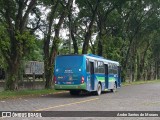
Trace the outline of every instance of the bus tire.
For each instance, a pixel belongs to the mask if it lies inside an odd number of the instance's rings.
[[[80,91],[72,90],[70,90],[70,95],[79,95],[80,93]]]
[[[96,95],[100,96],[98,95],[101,95],[102,89],[101,85],[102,84],[98,83],[96,94]]]
[[[114,86],[112,90],[111,88],[111,92],[115,93],[117,91],[117,87],[116,82],[114,82]]]

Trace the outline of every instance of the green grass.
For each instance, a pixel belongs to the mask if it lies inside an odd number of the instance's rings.
[[[129,82],[131,83],[127,82],[122,83],[122,86],[135,85],[143,84],[152,83],[156,83],[160,82],[160,80],[151,80],[147,81],[141,81]]]
[[[8,98],[15,99],[13,98],[17,99],[15,98],[27,97],[44,95],[51,94],[59,92],[61,92],[53,89],[43,89],[41,90],[26,90],[12,91],[1,91],[0,94],[0,100],[5,99],[10,99]]]

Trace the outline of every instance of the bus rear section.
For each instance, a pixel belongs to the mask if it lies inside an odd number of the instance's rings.
[[[81,55],[64,55],[60,56],[57,56],[55,63],[54,76],[54,84],[55,82],[54,88],[57,90],[67,90],[71,92],[69,93],[73,95],[75,94],[79,94],[81,90],[86,90],[86,85],[84,77],[84,69],[83,71],[84,65],[83,67],[84,57]]]

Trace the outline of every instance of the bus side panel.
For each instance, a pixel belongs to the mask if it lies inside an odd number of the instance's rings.
[[[114,75],[115,74],[110,74],[108,75],[109,77],[109,82],[108,89],[113,89],[114,87],[115,80],[116,81],[117,81]]]
[[[117,84],[118,82],[117,87],[121,87],[121,76],[120,78],[121,74],[121,68],[122,67],[118,66],[118,80]]]
[[[95,72],[94,67],[94,62],[89,60],[89,59],[86,58],[85,61],[86,59],[87,66],[85,66],[86,70],[85,68],[86,72],[85,70],[86,74],[86,79],[87,87],[87,91],[94,91],[95,89],[95,85],[96,85],[95,81],[95,77],[94,70]]]
[[[89,85],[90,81],[90,74],[86,73],[86,85],[87,89],[86,87],[87,91],[90,91],[90,83]]]
[[[92,82],[94,82],[94,87],[93,89],[91,85],[91,82],[92,81],[88,81],[89,84],[90,82],[90,86],[88,88],[89,90],[87,91],[96,91],[98,86],[99,81],[101,84],[102,90],[103,92],[106,88],[105,87],[105,76],[101,74],[102,75],[98,74],[94,74],[93,77],[94,77],[94,81],[93,80]],[[91,75],[87,75],[89,76]],[[89,78],[90,77],[88,77],[88,78]]]
[[[86,77],[87,75],[86,79],[87,77],[87,91],[92,91],[91,82],[91,74],[89,73],[87,73]]]
[[[94,74],[94,87],[93,91],[96,91],[97,89],[98,84],[98,80],[96,74]]]
[[[102,86],[102,91],[104,91],[106,89],[105,84],[105,82],[103,82],[99,80],[98,80],[96,75],[94,75],[94,88],[92,88],[91,84],[90,75],[88,75],[87,80],[88,78],[87,83],[87,91],[96,91],[97,89],[98,83],[100,82]]]
[[[85,55],[83,58],[83,75],[85,79],[86,87],[86,91],[90,90],[89,89],[89,85],[88,82],[89,80],[87,70],[87,60]]]
[[[87,80],[86,85],[87,83],[87,91],[96,91],[97,89],[98,82],[95,74],[91,75],[92,74],[88,73],[86,75]],[[91,77],[93,77],[93,81],[91,81]],[[93,84],[93,82],[94,82],[94,83]],[[93,85],[95,86],[92,86]]]
[[[106,88],[105,83],[105,75],[103,74],[95,74],[96,88],[95,90],[97,90],[98,83],[100,82],[101,83],[102,91],[104,91],[106,89],[105,86]]]
[[[84,81],[86,85],[86,86],[85,90],[88,91],[88,82],[87,73],[86,69],[87,71],[86,67],[87,69],[86,62],[86,58],[87,57],[83,56],[83,60],[82,71],[82,76],[83,76],[85,80]]]
[[[87,65],[86,65],[87,58],[86,57],[84,57],[84,64],[83,64],[84,66],[83,66],[84,69],[83,69],[83,74],[85,76],[85,82],[86,82],[86,91],[92,91],[92,86],[91,86],[91,82],[93,82],[91,81],[91,73],[90,73],[90,69],[88,70],[88,72],[87,72]],[[88,64],[90,64],[88,60]],[[90,67],[89,68],[90,68]]]

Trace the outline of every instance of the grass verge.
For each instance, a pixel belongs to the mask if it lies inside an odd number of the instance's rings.
[[[127,82],[122,83],[122,86],[137,85],[142,84],[152,83],[156,83],[160,82],[160,80],[151,80],[147,81],[139,81],[129,82],[131,83]]]
[[[26,90],[12,91],[1,91],[0,94],[0,100],[7,99],[11,99],[18,98],[35,96],[46,95],[55,93],[59,92],[63,92],[61,91],[60,91],[52,89],[42,89],[40,90]]]

